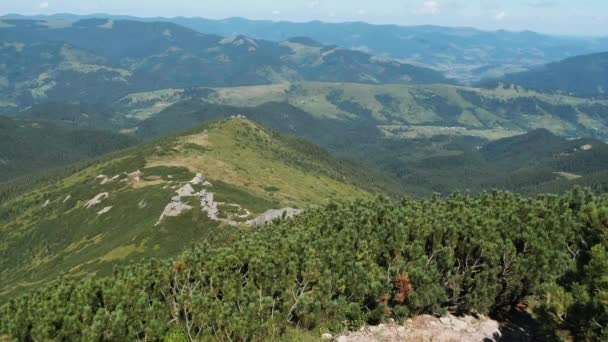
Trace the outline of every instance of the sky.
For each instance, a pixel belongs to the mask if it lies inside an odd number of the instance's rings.
[[[377,24],[467,26],[490,30],[503,29],[519,31],[524,30],[558,34],[591,36],[608,35],[608,0],[170,0],[0,0],[0,14],[16,13],[25,15],[38,14],[69,13],[83,14],[100,13],[118,14],[145,17],[161,16],[166,17],[178,16],[201,17],[216,19],[231,17],[243,17],[253,19],[262,19],[296,21],[320,20],[330,22],[355,21],[364,21]]]

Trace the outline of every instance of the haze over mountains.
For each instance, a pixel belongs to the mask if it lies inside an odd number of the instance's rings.
[[[528,32],[486,32],[468,28],[382,26],[359,23],[326,24],[255,21],[243,19],[143,18],[63,15],[28,17],[11,15],[0,18],[0,279],[0,340],[147,340],[156,341],[239,340],[318,340],[321,332],[342,333],[392,320],[398,323],[415,314],[493,314],[506,332],[511,317],[525,317],[512,329],[529,340],[603,340],[608,319],[608,285],[603,280],[608,272],[608,68],[607,38],[558,37]]]
[[[204,33],[229,37],[243,35],[253,38],[274,41],[283,41],[296,37],[307,37],[326,45],[336,45],[344,48],[361,50],[375,55],[401,59],[408,62],[433,68],[443,72],[448,76],[464,82],[475,82],[487,77],[498,77],[506,73],[521,71],[544,64],[580,55],[602,52],[608,50],[608,37],[573,37],[555,36],[527,31],[520,32],[498,31],[484,31],[472,28],[455,28],[432,26],[419,26],[373,25],[362,22],[344,23],[326,23],[317,21],[305,23],[263,21],[234,18],[215,20],[200,18],[142,18],[101,14],[86,15],[57,14],[46,16],[35,16],[5,15],[5,19],[65,20],[72,21],[89,18],[104,18],[130,20],[171,22]]]
[[[78,101],[90,103],[112,102],[129,93],[176,87],[207,86],[228,86],[262,84],[277,82],[308,80],[342,82],[381,83],[434,83],[446,81],[442,74],[433,70],[414,66],[391,60],[377,58],[362,52],[321,45],[309,40],[293,40],[277,43],[238,36],[229,38],[199,33],[171,23],[155,23],[91,19],[77,22],[4,21],[0,36],[3,41],[1,63],[12,67],[4,74],[1,92],[3,106],[21,108],[36,103],[51,101],[72,102],[76,93]]]
[[[498,82],[509,84],[515,84],[523,87],[553,92],[561,92],[581,96],[586,96],[607,97],[608,91],[608,52],[573,57],[562,61],[552,63],[538,67],[526,72],[510,74],[496,81],[490,82],[489,85],[494,85]]]

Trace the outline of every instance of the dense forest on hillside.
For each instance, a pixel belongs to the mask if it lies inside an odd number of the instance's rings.
[[[605,98],[608,94],[608,52],[604,52],[594,54],[578,56],[566,59],[562,61],[548,64],[525,72],[510,74],[500,79],[484,81],[482,84],[494,86],[499,83],[513,84],[532,89],[537,89],[545,91],[569,93],[579,96],[600,97]]]
[[[131,146],[138,142],[136,138],[114,132],[90,129],[77,129],[65,128],[48,122],[14,119],[0,117],[0,183],[14,179],[29,176],[36,173],[48,172],[51,168],[62,167],[80,161],[98,157],[105,154]]]
[[[476,196],[458,194],[443,198],[436,196],[421,200],[404,199],[395,203],[381,198],[374,201],[338,202],[308,212],[292,220],[285,220],[244,233],[225,245],[202,243],[173,261],[152,261],[116,270],[112,277],[74,281],[66,278],[58,283],[7,303],[0,309],[0,333],[21,340],[143,341],[248,340],[257,341],[280,338],[292,328],[317,332],[353,329],[364,324],[375,324],[391,318],[402,320],[411,315],[426,313],[501,313],[516,307],[527,308],[544,328],[535,334],[552,341],[570,334],[577,341],[608,339],[608,281],[608,196],[577,189],[561,196],[551,195],[527,198],[507,192],[488,192]]]

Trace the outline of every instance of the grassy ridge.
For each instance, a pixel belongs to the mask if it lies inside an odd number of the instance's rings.
[[[140,112],[147,112],[150,119],[155,120],[163,116],[176,115],[177,121],[186,120],[193,111],[213,113],[217,110],[221,116],[223,105],[234,110],[260,107],[280,103],[300,113],[307,113],[309,120],[315,120],[332,125],[343,125],[347,128],[358,122],[368,123],[368,130],[373,131],[377,126],[383,135],[393,138],[410,139],[419,137],[443,135],[476,136],[492,140],[519,134],[533,129],[546,128],[557,134],[572,137],[590,136],[605,139],[608,125],[605,114],[608,103],[604,100],[595,100],[557,94],[548,94],[516,88],[481,89],[444,85],[413,86],[403,85],[380,85],[321,83],[308,82],[276,85],[212,89],[175,93],[170,97],[157,93],[131,94],[118,103],[117,109],[127,115],[135,118]],[[307,128],[285,109],[291,125],[291,130],[296,133]],[[142,121],[137,125],[148,129],[154,122]],[[222,105],[215,108],[211,105]]]
[[[201,241],[224,241],[234,228],[208,218],[196,196],[183,200],[192,208],[178,216],[159,220],[165,206],[171,202],[176,190],[201,173],[212,184],[206,188],[215,194],[220,206],[220,218],[237,213],[249,213],[250,219],[272,208],[293,207],[305,208],[343,198],[367,198],[371,193],[358,187],[368,175],[346,163],[335,160],[322,150],[296,139],[283,137],[246,119],[234,118],[230,120],[210,123],[181,135],[165,138],[121,152],[48,183],[44,183],[0,204],[0,266],[3,282],[0,288],[0,298],[5,298],[55,279],[62,274],[69,278],[78,278],[89,274],[108,275],[115,265],[148,258],[174,256],[191,244]],[[194,184],[195,191],[200,191],[204,186]],[[90,204],[97,197],[100,203]]]

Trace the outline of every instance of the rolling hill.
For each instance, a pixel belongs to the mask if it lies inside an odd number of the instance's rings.
[[[531,91],[516,87],[502,87],[486,89],[446,85],[374,85],[339,83],[298,82],[285,84],[223,88],[176,88],[130,94],[107,106],[42,104],[16,114],[21,117],[47,120],[71,127],[94,127],[105,122],[107,127],[146,140],[177,133],[209,120],[226,119],[236,114],[241,114],[285,134],[297,136],[320,145],[336,155],[374,166],[390,176],[400,179],[400,186],[394,189],[412,194],[443,193],[465,189],[477,190],[484,186],[534,192],[530,182],[537,170],[518,174],[526,181],[511,181],[506,179],[514,170],[504,172],[491,163],[484,162],[478,151],[489,142],[547,128],[555,136],[529,149],[536,150],[557,140],[591,137],[598,140],[596,145],[608,140],[607,101]],[[542,176],[542,183],[552,180],[564,181],[556,175],[565,170],[551,169]],[[448,176],[451,169],[462,174],[458,182]],[[601,175],[594,175],[592,185],[603,183]],[[550,151],[538,150],[540,156],[551,155]]]
[[[150,257],[166,257],[176,255],[189,245],[204,241],[223,241],[234,232],[277,216],[292,215],[303,209],[336,199],[369,198],[371,193],[390,186],[382,177],[348,163],[334,159],[321,149],[296,138],[284,137],[242,117],[234,117],[227,120],[209,123],[183,134],[156,141],[115,154],[79,171],[44,185],[37,186],[26,193],[0,204],[0,276],[3,280],[0,289],[1,298],[50,282],[61,275],[70,278],[91,274],[108,275],[114,265]],[[276,212],[268,212],[268,209],[295,208]]]
[[[245,36],[225,37],[200,33],[172,23],[130,21],[106,19],[90,19],[76,22],[56,21],[2,20],[0,27],[0,64],[12,67],[0,69],[0,106],[7,112],[22,109],[33,104],[48,102],[110,103],[130,93],[170,88],[184,88],[196,86],[230,86],[266,84],[289,81],[314,81],[380,83],[401,83],[414,84],[447,82],[442,74],[433,70],[334,46],[325,46],[310,40],[294,39],[278,42],[252,39]]]
[[[330,148],[330,141],[345,139],[355,130],[361,139],[367,136],[377,136],[394,139],[407,139],[445,135],[458,136],[475,136],[490,140],[519,134],[539,128],[545,128],[557,134],[572,138],[587,136],[608,140],[608,101],[588,99],[556,94],[546,94],[513,87],[501,87],[493,89],[483,89],[445,85],[380,85],[316,83],[312,82],[263,86],[204,89],[176,89],[147,93],[130,94],[114,104],[114,108],[122,115],[140,121],[135,125],[142,136],[163,134],[171,131],[189,127],[192,123],[239,110],[277,129],[301,136]],[[230,110],[222,110],[221,106],[228,106]],[[327,137],[327,131],[334,131]]]
[[[526,72],[511,74],[497,80],[488,82],[487,84],[494,85],[498,83],[513,84],[531,89],[536,89],[544,91],[559,92],[581,96],[585,96],[608,97],[608,52],[594,54],[574,57],[558,62],[548,64]]]
[[[547,35],[534,32],[484,31],[472,28],[460,27],[376,25],[361,22],[331,23],[317,21],[302,23],[279,21],[250,20],[242,18],[230,18],[222,20],[216,20],[200,18],[141,18],[103,14],[97,14],[84,16],[69,14],[57,14],[49,16],[32,16],[6,15],[4,19],[65,20],[73,22],[84,19],[101,18],[121,20],[158,21],[171,22],[203,33],[230,36],[246,35],[253,38],[275,41],[282,41],[295,37],[309,37],[324,44],[366,51],[372,54],[406,60],[421,65],[428,65],[464,82],[474,82],[483,78],[501,75],[583,54],[597,53],[608,50],[608,38],[567,37]]]
[[[544,129],[538,129],[525,134],[502,139],[479,145],[467,144],[457,140],[443,140],[444,145],[452,150],[450,154],[428,156],[402,164],[397,172],[401,181],[406,184],[410,183],[439,192],[467,190],[476,192],[488,189],[508,189],[527,194],[550,193],[560,193],[576,186],[588,187],[602,193],[608,189],[608,144],[594,139],[581,139],[569,140],[555,135]]]
[[[132,94],[117,103],[118,112],[141,120],[131,132],[144,139],[184,129],[198,122],[226,117],[236,111],[282,132],[303,137],[320,145],[339,155],[373,165],[401,181],[404,190],[411,194],[445,193],[466,189],[474,191],[496,187],[530,193],[546,190],[563,190],[577,183],[602,188],[606,175],[599,172],[608,166],[599,161],[600,168],[582,166],[583,170],[570,171],[571,163],[555,156],[569,153],[578,147],[588,145],[597,146],[591,151],[577,152],[582,155],[602,160],[606,137],[608,103],[603,100],[583,99],[569,96],[544,94],[517,88],[500,88],[489,90],[452,86],[404,86],[396,85],[376,86],[353,84],[299,83],[288,85],[207,89],[198,92],[175,90],[154,93]],[[490,146],[509,144],[509,137],[528,137],[527,131],[535,142],[526,144],[524,149],[505,147],[504,151],[513,151],[512,155],[493,154],[485,150],[497,151]],[[597,137],[587,141],[580,136]],[[521,163],[532,159],[532,164]],[[590,160],[579,165],[590,165]]]

